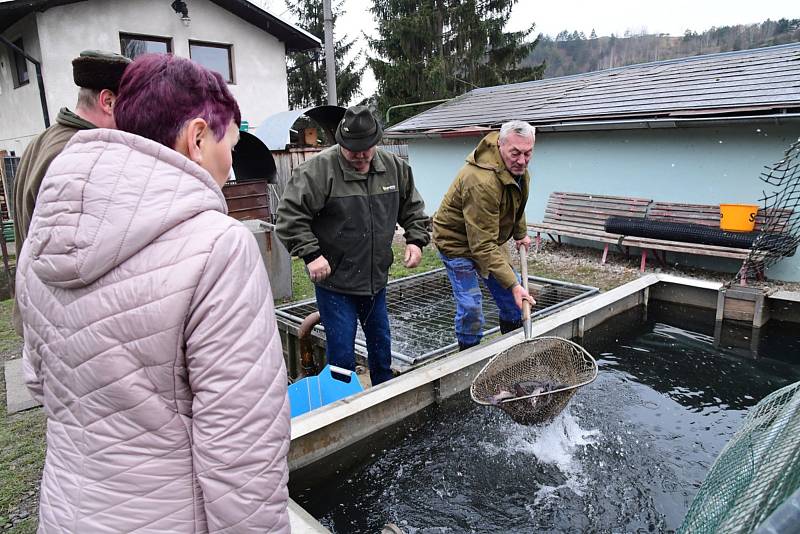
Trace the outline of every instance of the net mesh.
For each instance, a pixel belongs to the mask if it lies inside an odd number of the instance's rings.
[[[800,242],[800,178],[800,138],[788,148],[781,160],[770,166],[765,167],[759,178],[765,185],[760,201],[761,207],[758,230],[761,234],[754,240],[749,254],[735,278],[734,282],[763,279],[765,270],[785,257],[792,256]]]
[[[555,337],[541,337],[524,341],[509,348],[492,358],[475,378],[471,386],[471,397],[480,404],[496,406],[506,412],[515,422],[525,425],[541,424],[550,420],[561,412],[579,387],[593,381],[597,374],[597,364],[590,354],[580,346],[566,339]],[[516,384],[533,380],[565,385],[566,389],[560,391],[546,392],[496,403],[491,400],[503,391],[514,391]]]
[[[761,523],[789,496],[800,487],[800,397],[800,381],[768,395],[751,410],[741,427],[717,458],[693,502],[678,533],[750,533]]]

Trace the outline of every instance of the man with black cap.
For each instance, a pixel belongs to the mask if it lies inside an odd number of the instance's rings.
[[[371,382],[376,385],[391,379],[391,344],[385,289],[393,256],[391,245],[397,223],[403,228],[406,242],[404,265],[412,269],[420,263],[423,247],[429,243],[423,200],[415,188],[411,168],[400,158],[376,147],[382,136],[382,128],[365,106],[348,108],[335,133],[337,143],[294,169],[277,210],[277,234],[292,254],[303,259],[315,288],[317,304],[326,333],[328,364],[355,370],[354,344],[357,320],[361,325],[366,338]]]
[[[16,248],[19,252],[26,237],[41,182],[50,164],[63,149],[72,136],[80,130],[96,128],[114,128],[113,107],[121,77],[130,60],[119,54],[87,50],[72,61],[74,82],[79,88],[77,104],[74,113],[65,107],[60,110],[54,124],[32,140],[22,155],[15,179],[14,198]]]
[[[64,148],[73,135],[81,130],[97,128],[116,128],[113,115],[113,108],[121,76],[131,60],[119,54],[90,50],[86,50],[72,61],[74,82],[79,88],[77,104],[74,113],[65,107],[58,112],[56,122],[32,140],[22,155],[15,178],[14,197],[15,244],[18,256],[26,237],[41,183],[51,163]],[[22,336],[22,328],[16,306],[14,312],[14,323],[18,333]]]

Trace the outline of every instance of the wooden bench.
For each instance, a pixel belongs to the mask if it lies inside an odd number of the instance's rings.
[[[529,230],[536,232],[536,250],[541,249],[541,234],[545,234],[560,245],[562,236],[586,239],[605,243],[602,264],[606,261],[609,244],[619,243],[620,235],[605,232],[604,226],[607,218],[613,216],[635,217],[644,219],[649,205],[652,201],[648,199],[614,196],[557,192],[552,192],[545,209],[545,215],[542,222],[528,225]]]
[[[661,202],[640,198],[553,192],[548,201],[542,223],[528,224],[529,230],[536,233],[536,251],[541,248],[541,234],[547,234],[553,242],[561,243],[561,236],[597,241],[605,243],[600,263],[606,262],[610,244],[615,244],[627,255],[631,246],[641,249],[640,271],[645,271],[648,251],[651,251],[662,266],[666,266],[666,252],[682,253],[744,260],[750,257],[751,249],[709,245],[644,237],[626,236],[605,232],[604,227],[606,218],[610,216],[623,216],[654,220],[699,224],[719,228],[720,214],[718,205],[707,205]],[[773,220],[773,227],[768,230],[776,234],[784,231],[792,212],[788,210],[781,210],[781,216]],[[759,211],[756,221],[756,230],[763,228],[767,217]]]

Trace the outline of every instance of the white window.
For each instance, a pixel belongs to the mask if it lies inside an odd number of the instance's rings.
[[[13,52],[13,82],[15,88],[28,84],[30,80],[26,58],[15,49]],[[24,51],[24,47],[22,38],[20,38],[13,42],[16,47]]]
[[[151,53],[172,53],[172,43],[170,38],[133,34],[125,34],[121,33],[120,37],[121,53],[128,58],[133,59],[142,54]]]
[[[218,72],[227,83],[234,83],[233,73],[232,50],[232,46],[227,44],[222,44],[194,41],[189,41],[190,54],[190,58],[198,63],[211,70]]]

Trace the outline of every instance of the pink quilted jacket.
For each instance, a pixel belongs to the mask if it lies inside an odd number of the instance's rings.
[[[289,445],[289,414],[284,366],[267,276],[254,238],[244,226],[226,215],[226,205],[220,189],[206,171],[178,153],[152,141],[128,133],[98,129],[78,133],[51,166],[40,190],[30,232],[18,263],[17,290],[25,329],[24,364],[29,391],[43,403],[47,418],[47,453],[41,489],[39,532],[67,533],[134,532],[288,532],[287,453]]]

